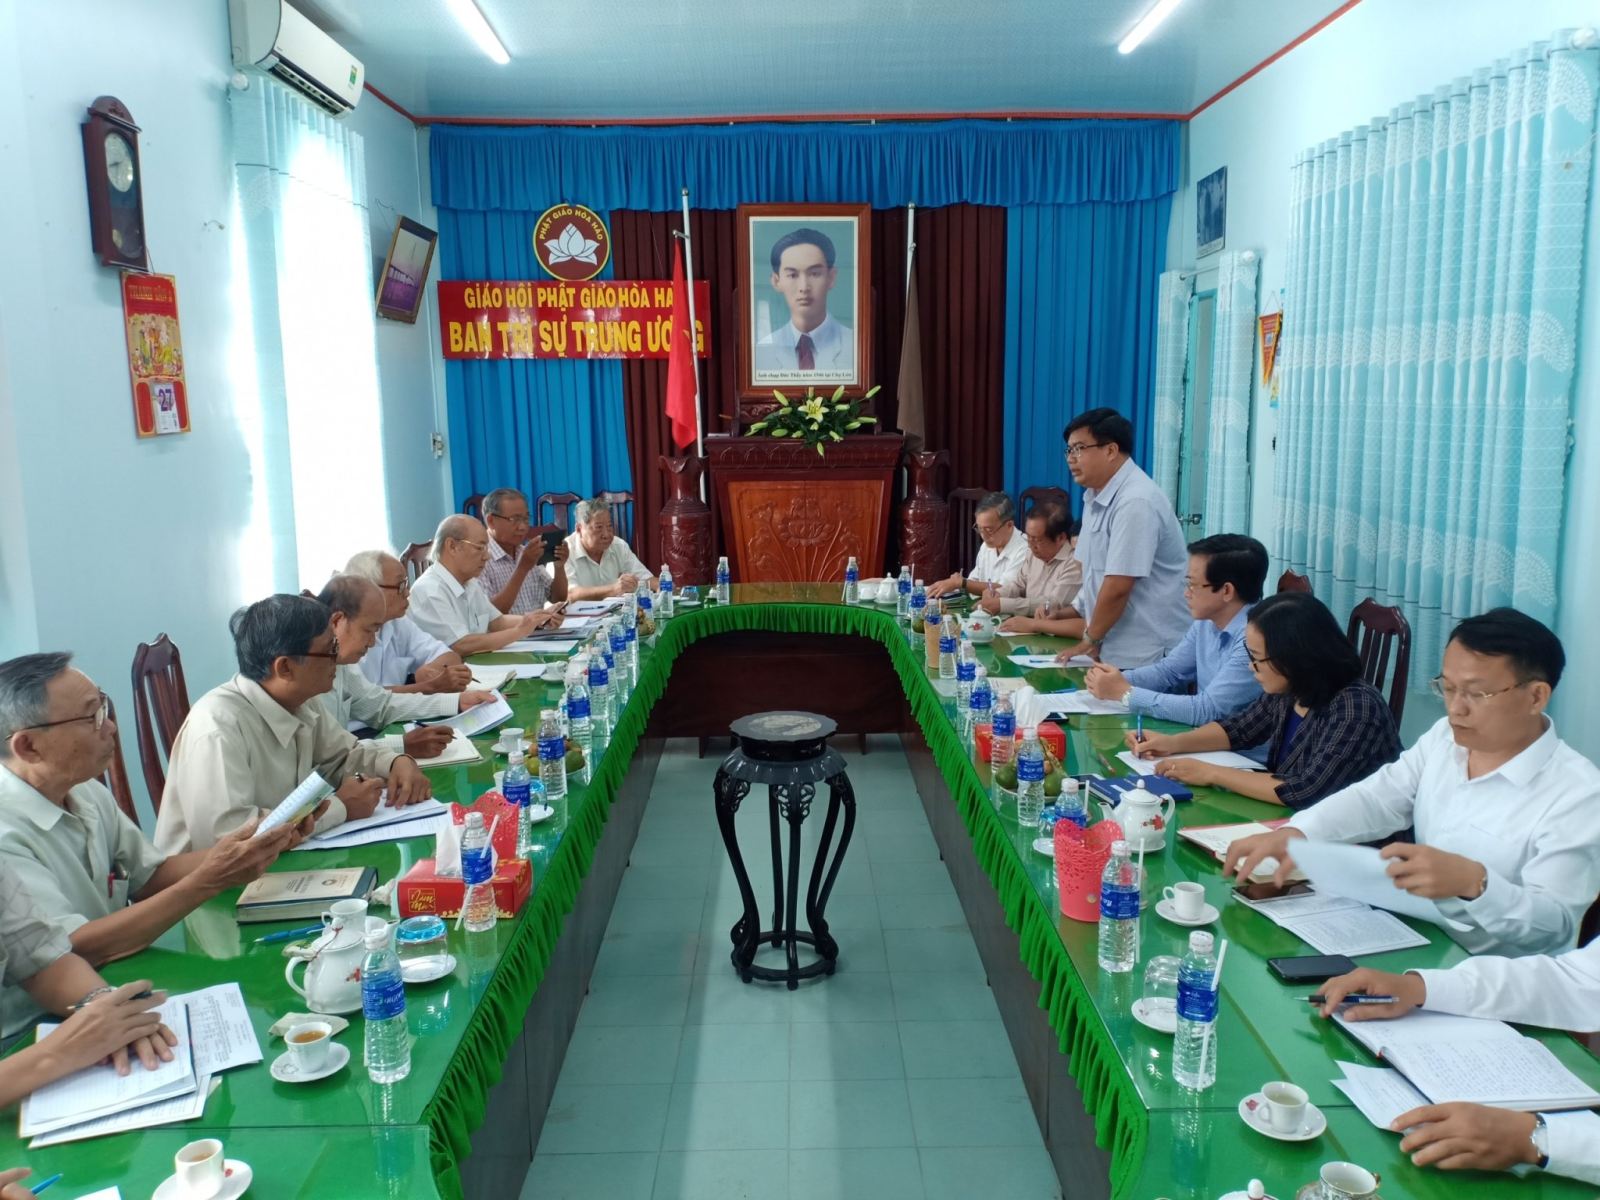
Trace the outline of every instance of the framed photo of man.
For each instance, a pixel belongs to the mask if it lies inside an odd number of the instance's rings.
[[[863,204],[769,204],[738,207],[738,276],[742,292],[739,349],[740,395],[770,397],[773,390],[814,388],[831,392],[842,384],[848,394],[863,394],[871,385],[870,297],[871,293],[870,206]]]

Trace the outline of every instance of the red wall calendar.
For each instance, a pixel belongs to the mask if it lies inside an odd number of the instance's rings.
[[[141,438],[189,432],[190,425],[175,280],[173,276],[123,272],[122,291],[127,346],[137,435]]]

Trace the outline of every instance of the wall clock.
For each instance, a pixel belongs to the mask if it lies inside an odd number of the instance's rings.
[[[102,265],[144,272],[149,270],[142,199],[142,175],[138,143],[139,130],[127,108],[113,96],[101,96],[88,108],[88,118],[82,126],[93,251]]]

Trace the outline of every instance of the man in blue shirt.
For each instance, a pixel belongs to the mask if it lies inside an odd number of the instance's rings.
[[[1257,539],[1237,534],[1217,534],[1190,544],[1184,591],[1193,622],[1180,643],[1160,661],[1124,673],[1110,665],[1096,665],[1087,672],[1084,686],[1101,700],[1125,700],[1132,712],[1200,726],[1239,711],[1262,694],[1251,668],[1243,634],[1251,607],[1261,598],[1268,567],[1267,550]]]

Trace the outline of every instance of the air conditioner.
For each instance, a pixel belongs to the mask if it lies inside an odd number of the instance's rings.
[[[238,67],[254,67],[269,73],[332,114],[341,115],[353,109],[361,97],[364,79],[363,64],[284,0],[229,0],[233,63]]]

